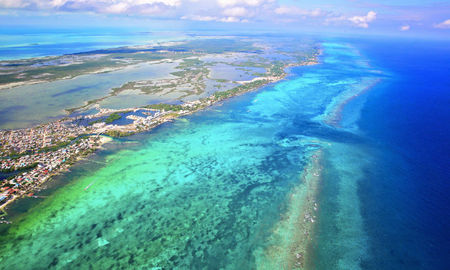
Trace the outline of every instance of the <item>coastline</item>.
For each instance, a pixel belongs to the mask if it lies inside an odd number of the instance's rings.
[[[69,171],[70,167],[76,163],[82,160],[89,158],[90,155],[96,151],[102,148],[103,145],[112,141],[114,139],[107,136],[99,135],[95,137],[96,143],[93,147],[81,152],[77,155],[70,158],[67,162],[63,163],[56,169],[48,174],[43,180],[39,182],[30,190],[26,190],[19,194],[15,194],[4,203],[0,207],[0,212],[4,214],[0,216],[0,217],[4,217],[8,216],[7,211],[7,207],[16,201],[24,197],[33,197],[35,192],[42,190],[42,185],[50,180],[54,177],[60,175],[65,172]],[[9,221],[0,221],[0,223],[6,223]],[[94,137],[93,135],[88,137]]]
[[[97,130],[96,138],[102,138],[104,139],[97,140],[95,146],[91,147],[86,151],[84,151],[78,155],[74,156],[71,162],[64,163],[56,170],[52,172],[43,180],[38,183],[34,188],[8,198],[0,207],[0,210],[6,214],[2,216],[7,216],[7,206],[30,193],[40,189],[42,184],[50,180],[53,176],[58,175],[67,170],[76,162],[80,160],[89,158],[89,155],[102,147],[102,145],[110,141],[112,139],[107,137],[98,135],[103,133],[113,137],[118,137],[129,136],[138,133],[149,131],[162,124],[173,120],[183,116],[190,115],[194,113],[205,109],[220,102],[239,95],[258,90],[268,85],[282,80],[290,74],[286,70],[293,67],[300,66],[307,66],[314,65],[319,63],[318,57],[323,53],[320,49],[317,53],[313,55],[313,58],[301,63],[293,64],[286,64],[282,69],[284,73],[278,76],[262,77],[258,77],[251,80],[242,85],[224,92],[217,92],[206,98],[194,101],[196,107],[189,110],[175,111],[176,112],[169,111],[163,114],[149,125],[145,126],[144,128],[135,126],[124,131],[117,131],[117,134],[113,133],[104,132],[104,130]],[[116,110],[108,109],[103,112],[99,112],[98,115],[108,114],[132,110],[138,110],[144,108],[128,108]],[[71,119],[69,116],[62,119]],[[240,92],[237,88],[243,89]],[[227,93],[224,95],[221,93]]]

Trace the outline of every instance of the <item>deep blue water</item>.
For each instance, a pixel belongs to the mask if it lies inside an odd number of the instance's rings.
[[[362,263],[364,269],[450,269],[450,141],[450,44],[441,42],[401,40],[380,41],[368,40],[366,41],[352,41],[374,64],[382,66],[391,73],[391,77],[380,83],[365,96],[365,101],[358,124],[360,129],[371,141],[372,146],[378,150],[373,152],[379,161],[366,171],[366,180],[360,182],[359,192],[366,229],[370,237],[372,258]]]

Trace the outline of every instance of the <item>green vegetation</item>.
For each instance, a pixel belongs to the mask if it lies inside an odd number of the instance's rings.
[[[28,151],[21,153],[14,151],[9,151],[11,152],[4,154],[3,152],[2,155],[6,155],[6,158],[9,158],[13,160],[18,159],[23,156],[28,155],[33,153],[30,151]]]
[[[1,61],[11,70],[6,74],[0,77],[0,85],[4,84],[29,81],[34,80],[42,80],[51,81],[66,78],[71,78],[88,73],[97,72],[104,69],[110,69],[121,68],[128,65],[151,61],[156,61],[169,58],[175,60],[184,57],[192,56],[191,52],[167,52],[151,51],[144,49],[138,49],[124,48],[116,49],[102,50],[71,55],[67,55],[54,57],[49,57],[20,60]],[[93,54],[97,57],[92,57]]]
[[[254,47],[251,42],[249,42],[233,39],[198,39],[194,40],[190,40],[185,43],[168,47],[166,48],[175,51],[180,51],[189,52],[193,51],[205,53],[213,53],[236,52],[260,52],[259,48]]]
[[[263,77],[267,75],[266,73],[262,73],[256,72],[252,74],[252,76],[257,77]]]
[[[201,95],[206,87],[206,86],[203,82],[204,78],[208,75],[209,71],[205,66],[208,65],[197,58],[190,59],[185,59],[175,68],[180,70],[170,73],[179,78],[164,80],[156,83],[152,80],[146,81],[131,81],[126,83],[119,87],[113,88],[111,92],[105,96],[87,101],[84,105],[66,110],[69,114],[79,110],[89,107],[90,105],[98,103],[110,97],[118,95],[121,92],[125,90],[137,90],[146,94],[156,94],[163,92],[166,94],[177,91],[179,86],[189,84],[195,89],[195,91],[189,90],[178,90],[185,93],[179,97],[180,99],[194,94]],[[102,120],[98,120],[90,123],[91,125],[97,123],[102,122]]]
[[[88,123],[88,125],[93,125],[97,123],[101,123],[105,121],[104,120],[100,118],[100,119],[95,120]]]
[[[188,59],[183,59],[183,61],[176,67],[179,69],[184,69],[192,67],[198,67],[203,66],[201,65],[205,63],[197,58],[186,58]]]
[[[202,71],[201,69],[196,69],[194,70],[188,70],[178,71],[170,73],[172,75],[179,77],[185,77],[189,75],[194,76],[203,72]]]
[[[73,142],[76,138],[75,139],[67,140],[69,141],[58,142],[56,145],[44,147],[42,148],[38,151],[39,153],[44,152],[55,151],[61,148],[63,148],[67,146]]]
[[[136,83],[137,82],[128,82],[119,87],[112,88],[112,91],[110,95],[113,96],[117,95],[118,94],[122,91],[126,89],[130,89],[134,88],[134,87]]]
[[[207,74],[209,69],[205,68],[206,64],[202,61],[197,58],[189,58],[187,59],[183,59],[183,60],[176,68],[176,69],[180,69],[180,71],[173,72],[170,74],[182,78],[190,76],[195,76],[202,73]]]
[[[204,54],[219,54],[233,52],[254,53],[251,61],[249,57],[232,65],[243,67],[269,67],[271,61],[257,54],[263,52],[260,47],[253,46],[254,42],[237,39],[223,38],[221,39],[201,39],[187,40],[180,44],[164,46],[148,47],[124,47],[98,50],[70,55],[57,56],[18,60],[1,61],[4,67],[8,69],[7,73],[0,77],[0,85],[15,82],[23,82],[35,80],[56,80],[64,78],[72,78],[83,74],[122,67],[139,63],[169,59],[173,61],[183,59],[178,68],[188,70],[202,69],[211,64],[194,57],[198,57]],[[306,61],[316,54],[320,47],[312,41],[302,40],[299,42],[267,43],[279,53],[291,56],[298,61]],[[182,75],[180,72],[175,74]]]
[[[246,85],[241,85],[226,91],[216,92],[212,95],[218,100],[222,100],[231,97],[240,93],[243,93],[252,89],[258,88],[259,87],[269,82],[268,80],[258,80],[250,83],[244,84]]]
[[[113,130],[109,130],[111,131],[108,131],[104,134],[112,137],[122,137],[129,136],[135,133],[136,132],[129,132]]]
[[[70,137],[65,141],[61,141],[51,146],[47,146],[35,151],[29,150],[25,152],[19,153],[15,151],[12,151],[8,153],[4,154],[2,158],[9,158],[13,160],[19,159],[20,157],[33,154],[38,153],[53,151],[60,150],[58,149],[63,148],[67,146],[79,138],[77,137]]]
[[[56,144],[51,146],[47,146],[35,151],[28,150],[28,151],[21,153],[20,153],[13,151],[7,154],[8,155],[2,158],[9,158],[13,160],[18,159],[23,156],[24,156],[36,153],[40,153],[44,152],[55,151],[61,148],[63,148],[67,146],[77,139],[76,137],[72,137],[67,140],[68,141],[63,141],[59,142]]]
[[[162,116],[162,118],[167,119],[171,119],[176,118],[180,115],[178,113],[172,112],[173,113],[169,113]]]
[[[215,81],[221,83],[225,83],[229,82],[229,80],[223,79],[215,79]]]
[[[38,166],[38,164],[40,163],[36,162],[29,165],[23,167],[15,168],[17,167],[12,167],[9,169],[4,169],[0,170],[1,173],[10,173],[18,171],[23,171],[32,169]]]
[[[118,113],[112,113],[112,114],[108,116],[109,117],[105,119],[105,123],[108,124],[109,124],[121,118],[123,116]]]
[[[285,65],[281,62],[275,62],[270,69],[270,73],[274,76],[280,76],[284,74],[284,69]]]
[[[157,104],[154,104],[145,106],[145,108],[153,109],[157,110],[166,111],[178,111],[183,110],[183,107],[180,105],[176,105],[161,103]]]
[[[123,117],[122,116],[122,115],[116,112],[110,115],[105,119],[102,118],[89,122],[89,125],[94,125],[92,124],[100,123],[105,122],[103,123],[109,124]]]
[[[115,57],[112,59],[121,59],[119,58],[126,59],[130,59],[138,61],[155,61],[162,60],[168,57],[167,56],[167,55],[162,53],[156,52],[152,53],[146,52],[147,53],[143,53],[123,54],[118,54],[120,55],[115,54]]]
[[[78,107],[65,109],[69,114],[70,114],[76,111],[87,107],[91,105],[99,102],[103,100],[109,96],[111,95],[109,95],[101,98],[100,98],[87,101],[86,104]]]
[[[53,80],[60,79],[67,76],[73,77],[106,68],[112,68],[121,66],[121,63],[102,58],[98,59],[92,60],[85,60],[82,62],[74,62],[74,63],[62,66],[57,64],[51,65],[45,65],[37,67],[32,67],[33,63],[28,64],[25,60],[23,65],[14,72],[0,77],[0,84],[3,84],[15,82],[20,82],[28,80],[37,79]],[[38,65],[49,61],[49,59],[44,59],[39,62],[33,64]],[[20,72],[21,76],[17,76]]]
[[[264,60],[261,60],[261,62],[256,62],[252,61],[248,60],[250,61],[245,61],[237,63],[235,63],[231,64],[231,65],[239,67],[253,67],[266,68],[270,66],[270,65],[264,62]]]

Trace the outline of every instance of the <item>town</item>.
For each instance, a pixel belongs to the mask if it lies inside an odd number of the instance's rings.
[[[114,137],[128,136],[140,132],[147,131],[163,123],[170,121],[179,116],[186,115],[210,105],[219,100],[219,97],[212,97],[185,103],[181,105],[159,104],[150,105],[140,108],[135,108],[120,110],[100,109],[98,113],[84,116],[70,117],[36,127],[16,130],[0,130],[0,176],[2,180],[0,187],[0,210],[3,210],[6,206],[17,198],[25,196],[33,197],[43,183],[53,176],[67,170],[73,163],[93,152]],[[126,118],[132,122],[128,124],[115,124],[120,119],[127,114]]]

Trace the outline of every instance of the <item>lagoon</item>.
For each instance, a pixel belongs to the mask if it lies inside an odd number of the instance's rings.
[[[167,63],[147,63],[130,66],[120,70],[105,73],[81,75],[71,79],[54,81],[22,86],[0,90],[0,128],[5,129],[14,129],[27,127],[60,118],[66,114],[65,109],[82,106],[87,100],[91,100],[105,96],[115,87],[119,87],[127,82],[139,80],[173,78],[174,76],[170,74],[178,64],[177,62]],[[142,100],[138,99],[130,99],[125,106],[130,107],[142,105]],[[144,102],[159,102],[162,98],[147,96]]]

